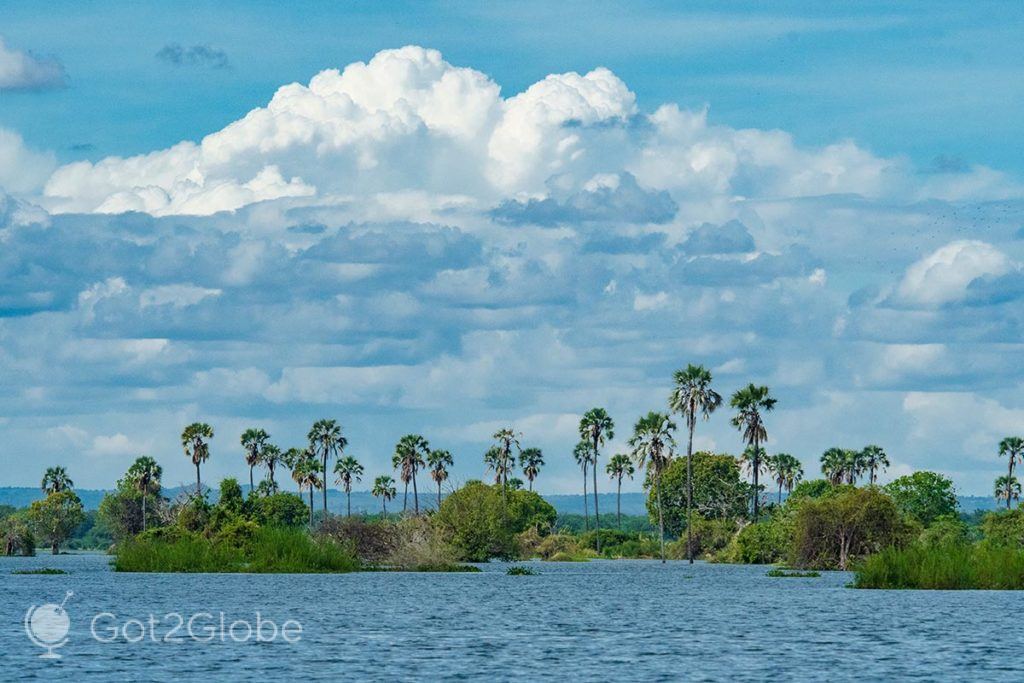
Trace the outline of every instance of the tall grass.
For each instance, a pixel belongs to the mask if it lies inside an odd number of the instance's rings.
[[[245,544],[237,545],[209,539],[197,534],[184,535],[174,538],[147,538],[128,540],[117,546],[113,564],[115,571],[129,572],[202,573],[312,573],[357,571],[361,564],[348,549],[334,541],[313,539],[303,530],[272,528],[261,528]]]
[[[1019,590],[1024,589],[1024,552],[1015,548],[960,544],[933,547],[917,545],[901,549],[890,548],[865,559],[857,569],[853,584],[854,588],[960,590],[964,589]]]

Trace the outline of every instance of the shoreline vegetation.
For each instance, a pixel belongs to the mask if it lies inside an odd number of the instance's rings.
[[[456,456],[415,433],[397,439],[389,472],[371,476],[349,450],[348,439],[336,419],[315,421],[303,447],[279,448],[263,428],[249,427],[239,437],[249,488],[246,496],[236,478],[222,479],[216,498],[202,482],[202,467],[213,455],[216,433],[212,425],[196,421],[182,430],[181,449],[195,471],[195,488],[170,499],[163,493],[163,469],[151,456],[139,456],[95,511],[86,513],[65,467],[48,467],[40,484],[45,497],[20,510],[0,505],[0,539],[3,554],[29,556],[43,543],[56,555],[62,547],[108,547],[115,572],[342,573],[356,571],[476,571],[474,564],[494,559],[569,562],[620,558],[778,565],[768,576],[811,579],[820,570],[854,570],[857,588],[1024,588],[1024,510],[1014,507],[1022,490],[1013,470],[1024,455],[1024,437],[1007,437],[997,445],[1009,468],[995,482],[994,495],[1006,510],[965,514],[959,510],[952,481],[937,472],[917,471],[880,486],[877,477],[890,466],[889,455],[879,446],[828,448],[820,457],[822,479],[804,479],[803,461],[786,452],[768,452],[770,416],[777,402],[767,387],[749,384],[725,398],[713,389],[711,372],[691,364],[673,375],[665,412],[649,411],[634,422],[625,453],[609,453],[617,424],[602,407],[586,410],[579,422],[579,442],[567,455],[582,474],[583,515],[561,515],[533,489],[551,455],[524,442],[524,435],[509,426],[497,430],[481,459],[487,481],[471,480],[456,488],[449,483]],[[721,410],[729,410],[741,454],[693,451],[694,435]],[[640,479],[646,494],[646,519],[599,507],[599,486],[620,498],[623,479]],[[365,478],[381,507],[378,515],[351,515],[351,489]],[[326,492],[332,479],[346,495],[346,515],[330,514]],[[299,488],[298,495],[280,490],[280,479],[289,477]]]

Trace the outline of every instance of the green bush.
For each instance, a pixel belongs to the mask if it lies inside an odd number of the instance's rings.
[[[308,519],[308,508],[300,497],[291,493],[273,493],[252,499],[252,506],[255,519],[262,525],[267,526],[298,527],[304,526]]]
[[[767,520],[753,524],[746,525],[733,538],[729,546],[722,552],[721,559],[725,561],[744,564],[769,564],[780,561],[788,555],[789,547],[789,537],[780,523],[773,520]]]
[[[566,534],[552,534],[540,540],[533,549],[533,552],[528,555],[531,557],[535,556],[545,560],[550,560],[557,555],[573,556],[579,554],[580,550],[580,545],[577,537]]]
[[[982,532],[985,545],[993,547],[1024,548],[1024,507],[1013,510],[1000,510],[986,513],[982,521]]]
[[[733,518],[745,516],[749,497],[747,485],[741,479],[739,466],[735,456],[698,452],[693,457],[694,518]],[[686,524],[686,478],[687,458],[683,456],[674,459],[661,475],[662,498],[666,534],[677,537],[683,534]],[[648,486],[647,509],[653,524],[657,526],[658,515],[656,491],[653,486]]]
[[[946,516],[935,520],[931,525],[923,530],[919,538],[921,544],[928,547],[944,547],[952,545],[964,545],[970,543],[969,526],[958,517]]]
[[[737,523],[735,519],[728,518],[716,519],[705,519],[695,515],[692,533],[692,541],[694,548],[693,557],[707,557],[717,554],[728,546],[737,532]],[[687,535],[684,529],[679,539],[667,545],[665,555],[671,559],[684,559],[688,557],[686,549]]]
[[[919,544],[905,548],[889,548],[867,558],[859,565],[853,585],[857,588],[898,589],[927,589],[946,590],[969,589],[1024,590],[1024,551],[1011,547],[958,544],[928,547]]]
[[[956,515],[958,505],[952,481],[940,474],[928,471],[917,471],[910,475],[900,477],[886,485],[884,489],[893,499],[901,510],[917,519],[924,525],[928,526],[938,519]]]

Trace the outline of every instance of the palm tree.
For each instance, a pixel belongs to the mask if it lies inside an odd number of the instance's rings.
[[[268,479],[272,491],[275,492],[279,489],[274,476],[276,467],[282,460],[283,455],[279,447],[268,442],[263,448],[261,459],[261,464],[267,467]]]
[[[337,477],[336,482],[342,486],[346,494],[347,500],[347,516],[351,518],[351,492],[353,482],[359,482],[364,472],[363,466],[352,456],[347,456],[340,459],[335,462],[334,471]]]
[[[784,486],[790,493],[795,484],[802,479],[803,474],[802,465],[798,459],[788,453],[780,453],[766,459],[768,469],[772,474],[775,481],[778,485],[778,502],[781,506],[782,500],[781,496]]]
[[[305,487],[309,489],[309,524],[312,528],[314,511],[313,492],[316,488],[325,487],[325,483],[320,474],[320,464],[315,456],[308,449],[295,461],[292,467],[292,477],[299,487],[300,494]]]
[[[250,496],[254,490],[254,483],[253,472],[255,467],[262,462],[263,450],[267,444],[269,439],[269,435],[265,430],[258,428],[249,428],[244,431],[240,438],[240,442],[246,453],[245,457],[246,463],[249,467],[250,471]]]
[[[858,478],[863,474],[866,469],[862,452],[851,449],[844,449],[844,456],[846,464],[844,469],[846,474],[847,484],[852,486],[856,484]]]
[[[386,505],[387,501],[392,500],[396,497],[396,490],[393,479],[390,476],[382,475],[375,478],[372,494],[375,497],[380,497],[382,500],[383,515],[386,519]]]
[[[890,466],[890,462],[883,448],[877,445],[867,445],[861,452],[861,456],[860,461],[862,465],[869,472],[869,484],[874,485],[876,481],[876,471],[885,469]]]
[[[492,437],[497,442],[498,454],[498,467],[497,472],[500,477],[502,486],[503,504],[505,503],[508,476],[514,467],[515,459],[512,453],[513,445],[517,451],[521,450],[517,435],[511,427],[507,427],[497,431]]]
[[[997,502],[1004,499],[1007,501],[1007,508],[1009,509],[1012,500],[1019,500],[1021,495],[1021,485],[1016,477],[1008,475],[1002,475],[995,480],[995,497]]]
[[[631,480],[635,472],[635,468],[631,459],[628,455],[622,454],[615,454],[610,459],[606,467],[606,471],[610,478],[617,480],[617,528],[621,529],[621,487],[623,478],[628,476]]]
[[[583,504],[585,515],[585,530],[589,530],[589,515],[587,485],[587,480],[588,468],[592,458],[590,442],[580,440],[574,448],[573,455],[575,461],[582,471],[583,475],[583,491],[584,499]]]
[[[999,444],[999,456],[1008,456],[1008,467],[1007,482],[1013,478],[1013,471],[1016,462],[1020,461],[1024,453],[1024,438],[1014,436],[1003,438]],[[1009,494],[1007,494],[1007,509],[1010,508]]]
[[[672,433],[677,427],[668,415],[651,411],[639,419],[634,427],[634,433],[628,442],[633,449],[632,456],[638,468],[647,470],[648,482],[653,478],[658,503],[659,527],[661,542],[661,560],[665,562],[664,518],[661,491],[661,481],[662,473],[671,461],[672,453],[675,443]]]
[[[71,489],[74,485],[67,472],[65,467],[61,466],[47,468],[41,481],[41,490],[48,495]]]
[[[441,508],[442,496],[441,489],[443,482],[447,480],[449,473],[448,468],[453,467],[453,457],[449,451],[440,449],[430,451],[426,459],[427,465],[430,469],[430,475],[437,486],[437,510]]]
[[[401,438],[395,447],[393,462],[396,466],[401,468],[402,477],[406,484],[406,498],[408,490],[407,483],[410,479],[413,485],[414,496],[415,514],[419,515],[418,500],[418,492],[416,475],[420,467],[424,466],[424,458],[430,451],[429,444],[425,438],[416,434],[407,434]]]
[[[698,416],[707,422],[711,414],[722,404],[722,397],[711,388],[712,376],[710,371],[701,365],[690,364],[683,370],[676,371],[674,375],[675,387],[669,398],[669,409],[679,414],[685,419],[688,430],[687,455],[687,553],[689,562],[693,564],[692,521],[693,478],[693,438]]]
[[[834,447],[826,450],[822,455],[820,460],[822,473],[832,485],[837,485],[842,484],[845,476],[848,463],[845,449]]]
[[[532,486],[534,481],[539,474],[540,468],[545,465],[541,449],[535,447],[532,447],[521,450],[519,458],[519,463],[524,475],[528,482],[528,490],[533,491]]]
[[[763,420],[763,413],[773,410],[778,400],[770,396],[768,387],[751,384],[746,387],[736,391],[731,398],[730,404],[737,412],[730,422],[742,433],[745,442],[753,447],[753,461],[752,465],[753,479],[753,521],[757,522],[759,514],[759,487],[758,480],[759,470],[760,444],[767,440],[768,435]]]
[[[614,438],[614,423],[604,408],[592,408],[581,418],[579,429],[581,440],[586,440],[592,445],[593,465],[593,488],[595,511],[595,528],[598,532],[596,536],[596,551],[600,554],[600,524],[596,473],[598,468],[599,446],[604,444],[606,440]]]
[[[185,455],[190,458],[196,469],[197,482],[196,491],[197,495],[202,495],[200,472],[200,464],[206,461],[209,457],[209,446],[208,441],[214,437],[214,430],[209,424],[196,422],[189,425],[182,431],[181,440]]]
[[[483,459],[487,472],[495,472],[495,485],[501,484],[503,475],[502,464],[502,457],[500,449],[496,446],[492,446],[484,454]]]
[[[347,439],[343,436],[341,427],[334,419],[322,419],[314,423],[307,436],[310,446],[310,452],[315,457],[319,455],[321,462],[321,471],[325,476],[328,471],[328,461],[330,457],[339,457],[347,445]],[[327,515],[327,490],[326,481],[324,481],[323,490],[323,506],[324,514]]]
[[[151,495],[158,494],[161,486],[162,469],[152,457],[142,456],[135,460],[128,471],[128,479],[141,494],[142,514],[142,530],[146,531],[147,521],[147,498]]]

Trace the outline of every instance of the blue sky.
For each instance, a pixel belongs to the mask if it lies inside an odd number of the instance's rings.
[[[309,422],[337,416],[371,473],[386,469],[392,443],[411,430],[456,453],[458,479],[476,477],[489,434],[510,421],[549,457],[540,490],[573,492],[577,477],[570,455],[579,413],[605,404],[619,425],[611,450],[621,450],[636,415],[663,406],[672,369],[693,361],[712,366],[724,394],[749,381],[769,384],[782,400],[769,426],[769,449],[793,452],[813,476],[822,449],[879,442],[895,463],[887,478],[926,466],[950,474],[964,493],[986,493],[1003,466],[993,452],[999,438],[1024,428],[1019,352],[1024,315],[1024,160],[1020,146],[1024,92],[1020,5],[856,3],[830,12],[810,3],[706,4],[551,4],[197,3],[189,13],[165,4],[88,2],[5,6],[0,52],[0,266],[7,287],[0,297],[0,425],[7,443],[0,456],[11,484],[35,484],[42,462],[67,464],[79,485],[106,487],[143,451],[159,457],[174,484],[191,476],[176,437],[185,422],[205,418],[218,429],[210,475],[242,474],[237,433],[261,423],[286,447],[300,442]],[[701,431],[700,446],[735,452],[739,441],[722,413]]]

